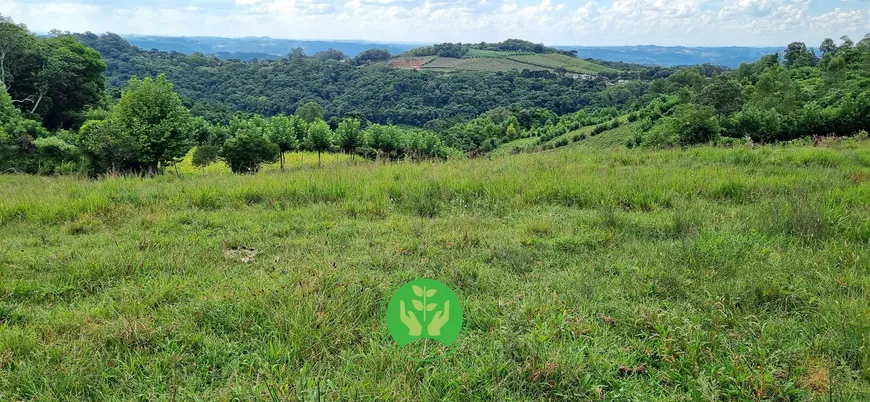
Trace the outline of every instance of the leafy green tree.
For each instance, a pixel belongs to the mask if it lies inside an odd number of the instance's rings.
[[[369,49],[362,52],[353,59],[358,63],[362,64],[363,63],[377,62],[382,61],[389,60],[391,56],[389,52],[385,49]]]
[[[35,74],[32,92],[33,101],[29,113],[41,116],[44,125],[49,129],[66,128],[77,128],[83,122],[78,120],[79,112],[97,105],[102,101],[105,88],[105,78],[106,64],[102,61],[99,53],[93,49],[84,46],[72,36],[64,35],[56,38],[44,38],[39,40],[40,46],[38,50],[41,57],[41,67]]]
[[[337,135],[339,146],[344,152],[349,154],[354,155],[360,146],[364,145],[364,139],[359,121],[355,119],[345,119],[340,122],[336,133]]]
[[[277,145],[269,141],[264,134],[262,128],[251,122],[243,122],[234,127],[232,137],[227,140],[220,149],[219,154],[234,173],[256,173],[262,164],[275,162],[279,159],[280,149]]]
[[[272,117],[269,121],[269,125],[267,131],[267,138],[279,147],[280,155],[280,163],[282,172],[285,166],[285,153],[297,149],[299,143],[297,139],[296,126],[293,120],[299,118],[295,116],[289,117],[282,115]]]
[[[140,154],[141,145],[137,138],[129,131],[113,120],[106,120],[102,121],[87,121],[79,130],[79,137],[78,141],[82,150],[90,162],[90,169],[91,174],[106,173],[114,173],[129,169],[136,163]]]
[[[78,147],[66,141],[58,136],[35,139],[33,143],[36,149],[39,161],[39,174],[71,173],[76,168],[80,159],[80,153]]]
[[[514,140],[518,138],[518,132],[514,124],[510,124],[507,129],[506,131],[506,135],[509,140]]]
[[[806,45],[802,42],[793,42],[788,45],[783,56],[785,68],[797,68],[810,66],[814,66],[817,62],[817,57],[812,51],[807,49]]]
[[[722,75],[718,75],[700,93],[701,103],[713,107],[716,111],[721,121],[723,115],[727,115],[739,109],[742,103],[741,96],[742,89],[739,83]]]
[[[5,87],[0,86],[0,127],[2,127],[16,119],[20,118],[19,113],[12,103],[12,100],[7,91]]]
[[[332,134],[327,123],[321,119],[309,125],[308,129],[308,133],[306,141],[309,149],[318,153],[318,167],[321,167],[321,153],[330,150],[332,145]]]
[[[842,56],[832,56],[826,65],[823,75],[825,82],[825,84],[831,87],[836,87],[840,86],[846,77],[847,66],[845,60]]]
[[[35,46],[36,38],[28,31],[26,26],[22,24],[16,24],[10,17],[6,17],[0,14],[0,81],[3,85],[4,89],[11,88],[15,80],[16,75],[20,74],[25,75],[28,70],[36,66],[36,63],[31,63],[27,59],[32,55],[32,51]]]
[[[220,147],[212,145],[204,144],[196,147],[194,150],[192,157],[192,164],[197,167],[201,167],[205,174],[205,167],[214,163],[219,159]]]
[[[430,158],[438,158],[441,151],[442,146],[441,139],[435,134],[430,132],[426,132],[423,137],[423,154]]]
[[[306,103],[302,105],[297,109],[295,114],[305,122],[310,124],[316,121],[324,119],[323,107],[316,102],[311,101]]]
[[[747,106],[742,110],[734,115],[732,124],[734,133],[740,137],[748,137],[758,142],[767,143],[775,141],[781,132],[783,123],[780,115],[775,109],[762,109],[751,106]]]
[[[822,42],[819,48],[820,52],[824,55],[836,53],[837,49],[838,49],[834,41],[830,38],[825,38]]]
[[[134,77],[130,80],[127,89],[123,91],[121,98],[113,111],[112,118],[127,132],[137,139],[140,149],[138,160],[144,170],[154,172],[160,167],[183,158],[192,146],[192,140],[190,130],[191,119],[188,111],[182,104],[180,97],[173,90],[171,84],[162,73],[156,80],[149,77],[140,80]]]

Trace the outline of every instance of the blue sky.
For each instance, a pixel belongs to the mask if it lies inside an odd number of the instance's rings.
[[[62,30],[181,36],[267,36],[297,39],[351,39],[400,42],[497,41],[509,38],[519,38],[556,45],[626,45],[645,44],[699,46],[779,46],[798,40],[814,47],[825,37],[838,38],[846,34],[856,41],[870,31],[870,0],[438,0],[37,0],[0,0],[0,13],[28,25],[31,30],[42,32],[55,28]]]

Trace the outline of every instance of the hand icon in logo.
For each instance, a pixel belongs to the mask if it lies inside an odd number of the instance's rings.
[[[444,307],[443,311],[439,311],[437,312],[428,326],[427,329],[429,336],[436,337],[441,335],[441,328],[449,321],[450,301],[448,300],[444,302]]]
[[[420,336],[422,329],[422,327],[415,315],[413,311],[406,311],[406,306],[404,301],[400,301],[400,315],[401,321],[404,325],[408,327],[409,331],[409,336]]]
[[[440,282],[430,279],[423,278],[409,282],[395,290],[386,305],[384,318],[388,332],[397,346],[401,348],[415,341],[425,338],[433,340],[449,347],[458,340],[463,328],[464,316],[461,300],[451,288]]]

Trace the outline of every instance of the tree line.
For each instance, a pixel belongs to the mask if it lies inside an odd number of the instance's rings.
[[[664,80],[652,81],[647,94],[631,104],[634,118],[643,120],[646,130],[627,144],[663,147],[711,142],[721,137],[753,140],[757,142],[768,143],[815,135],[851,135],[862,130],[870,130],[870,33],[856,44],[849,37],[842,37],[840,46],[831,39],[825,39],[820,46],[820,56],[800,42],[791,43],[782,54],[772,54],[752,63],[743,63],[737,69],[726,71],[707,80],[698,69],[683,70]]]
[[[54,33],[40,38],[7,17],[0,20],[0,147],[0,172],[57,173],[157,172],[170,168],[194,148],[197,166],[223,160],[235,172],[255,172],[263,163],[280,162],[284,167],[284,153],[293,151],[338,152],[378,160],[442,158],[481,155],[518,138],[536,137],[540,145],[579,128],[594,125],[593,136],[630,121],[642,129],[625,145],[666,147],[718,141],[721,137],[748,138],[758,142],[774,142],[809,135],[848,135],[867,128],[870,111],[870,35],[857,43],[844,36],[839,44],[828,38],[819,47],[820,54],[798,42],[790,44],[781,55],[773,54],[731,70],[706,65],[660,71],[654,79],[610,85],[602,79],[581,80],[517,73],[468,72],[448,75],[397,69],[366,62],[385,56],[375,49],[358,61],[349,62],[340,52],[328,51],[309,57],[297,48],[283,60],[271,62],[222,61],[212,56],[140,50],[116,35]],[[97,45],[99,53],[81,43]],[[649,73],[644,68],[627,71]]]

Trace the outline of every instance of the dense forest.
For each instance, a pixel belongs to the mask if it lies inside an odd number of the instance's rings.
[[[361,113],[373,122],[422,126],[428,122],[441,119],[470,119],[494,108],[515,105],[523,107],[541,107],[558,114],[570,113],[588,106],[607,106],[607,99],[597,95],[606,87],[603,81],[576,80],[565,77],[546,78],[534,73],[521,71],[505,73],[465,72],[447,75],[434,72],[421,72],[397,69],[378,62],[391,57],[385,50],[371,49],[351,59],[319,53],[309,57],[300,49],[293,50],[282,60],[249,62],[223,60],[211,55],[148,51],[131,46],[122,37],[112,34],[84,34],[76,36],[86,45],[99,51],[108,65],[107,84],[116,97],[131,76],[153,76],[165,74],[193,112],[214,123],[227,123],[235,110],[264,115],[291,114],[302,104],[313,101],[323,106],[327,118],[354,112]]]
[[[610,63],[636,79],[617,84],[603,76],[590,80],[525,71],[444,73],[394,68],[381,62],[391,56],[385,49],[370,49],[350,59],[334,49],[309,56],[297,48],[280,60],[243,62],[207,55],[141,50],[117,35],[55,33],[38,37],[6,16],[0,22],[0,77],[6,91],[0,91],[0,172],[57,173],[158,172],[176,163],[194,148],[194,162],[200,166],[222,160],[236,172],[256,172],[261,164],[281,160],[288,151],[341,152],[380,160],[439,158],[481,155],[515,139],[537,137],[540,143],[583,127],[594,126],[593,135],[629,122],[643,127],[625,146],[667,147],[720,142],[725,138],[770,142],[812,135],[851,135],[870,126],[870,34],[857,43],[844,36],[839,44],[828,38],[819,46],[820,56],[800,42],[791,43],[782,55],[772,54],[733,70],[707,65],[685,68],[655,68],[619,63]],[[474,45],[479,51],[556,51],[512,39],[498,44]],[[452,43],[424,51],[456,51]]]

